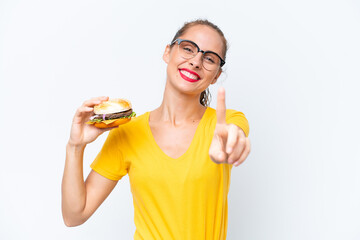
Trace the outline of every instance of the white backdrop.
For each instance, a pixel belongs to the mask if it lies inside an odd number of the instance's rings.
[[[226,89],[227,107],[243,111],[249,120],[251,129],[252,152],[246,162],[233,170],[229,201],[228,239],[264,240],[343,239],[360,239],[360,129],[359,98],[360,62],[360,4],[358,0],[306,0],[298,1],[276,0],[238,1],[234,0],[216,1],[89,1],[1,0],[0,5],[0,152],[0,239],[132,239],[134,231],[132,199],[129,186],[128,177],[124,177],[106,201],[84,225],[74,228],[66,228],[62,221],[60,188],[67,140],[73,113],[84,100],[95,96],[126,97],[132,100],[134,108],[138,115],[158,107],[162,98],[166,66],[161,57],[164,49],[183,22],[199,18],[207,18],[217,24],[224,32],[230,44],[225,72],[220,81],[212,88],[214,108],[216,101],[216,89],[222,85]],[[87,147],[84,162],[86,176],[90,165],[106,138],[106,134]]]

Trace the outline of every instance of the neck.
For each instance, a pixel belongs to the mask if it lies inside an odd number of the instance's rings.
[[[170,86],[166,84],[162,103],[159,107],[152,112],[152,120],[157,121],[164,121],[169,122],[174,125],[182,124],[182,123],[198,121],[201,119],[206,109],[206,107],[202,105],[199,100],[201,94],[190,95],[182,93],[178,91],[172,91]]]

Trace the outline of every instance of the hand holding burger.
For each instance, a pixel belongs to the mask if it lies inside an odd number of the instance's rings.
[[[106,131],[110,130],[121,124],[123,124],[129,121],[131,117],[135,115],[131,109],[131,104],[128,100],[111,100],[107,97],[103,96],[104,97],[96,97],[85,101],[77,110],[73,118],[69,141],[68,144],[75,147],[83,147],[92,142],[100,135]],[[112,107],[111,106],[107,113],[104,109],[100,114],[96,109],[101,109],[102,103],[112,102],[112,103],[108,105],[118,106],[116,111],[111,111]],[[119,102],[127,102],[127,104],[119,104]],[[130,113],[129,109],[132,113],[128,115],[124,113]],[[117,113],[122,113],[118,115]],[[114,104],[114,102],[118,102]]]

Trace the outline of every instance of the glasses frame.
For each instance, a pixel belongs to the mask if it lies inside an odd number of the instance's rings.
[[[180,38],[176,39],[170,44],[170,46],[174,44],[176,42],[177,42],[179,46],[181,42],[187,42],[191,43],[195,45],[198,51],[202,53],[202,57],[203,56],[205,55],[203,54],[210,53],[214,54],[219,57],[220,61],[220,67],[224,66],[225,62],[219,55],[219,54],[216,53],[212,51],[205,51],[200,49],[196,43],[190,40],[182,39],[178,39]]]

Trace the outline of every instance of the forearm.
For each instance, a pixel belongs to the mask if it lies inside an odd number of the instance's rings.
[[[83,215],[86,203],[86,189],[84,181],[83,172],[83,157],[85,146],[72,146],[71,144],[67,144],[66,149],[66,158],[64,171],[62,183],[62,211],[65,224],[69,226],[78,225],[85,221]]]

